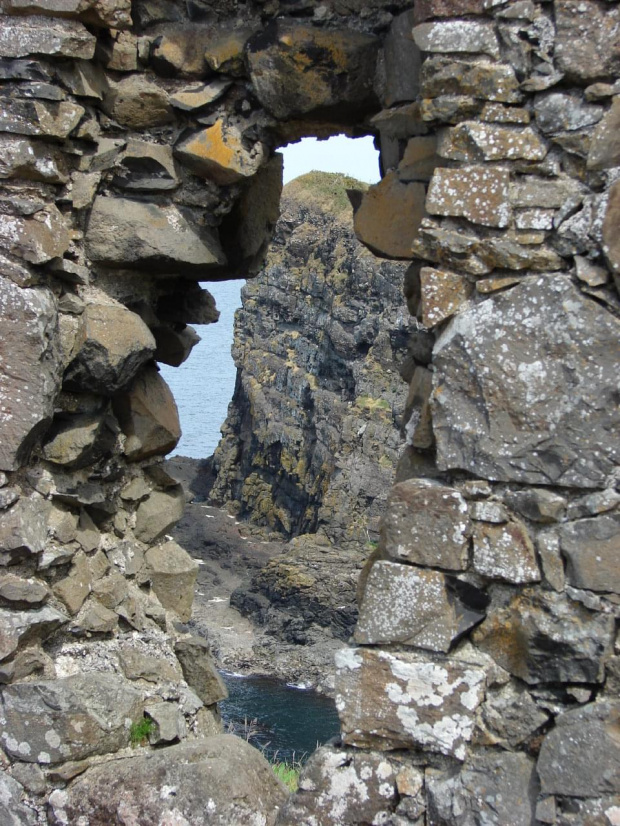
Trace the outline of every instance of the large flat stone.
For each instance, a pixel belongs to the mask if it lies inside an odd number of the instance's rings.
[[[330,30],[284,21],[279,21],[249,41],[247,56],[254,91],[262,105],[277,118],[286,119],[330,110],[342,118],[363,112],[374,100],[373,88],[378,40],[373,37],[350,30]]]
[[[82,818],[88,818],[89,826],[109,826],[122,823],[157,823],[179,826],[259,826],[274,826],[277,815],[287,796],[284,787],[276,780],[271,767],[260,753],[239,738],[229,735],[217,735],[152,752],[129,757],[92,767],[65,790],[55,792],[50,799],[51,821],[55,826],[81,822]]]
[[[54,680],[16,684],[4,688],[0,700],[0,744],[14,760],[44,764],[54,764],[72,760],[80,760],[92,755],[117,751],[129,744],[129,726],[142,716],[142,695],[112,673],[90,673]]]
[[[605,213],[602,229],[603,251],[606,259],[616,278],[616,283],[618,283],[617,276],[620,276],[620,234],[617,229],[620,225],[620,181],[616,181],[611,187],[609,191],[609,197]]]
[[[452,488],[424,483],[415,478],[395,484],[390,492],[381,528],[382,547],[389,559],[425,566],[454,570],[463,570],[467,567],[468,551],[468,539],[471,529],[466,502],[458,491]]]
[[[433,426],[438,448],[437,460],[440,469],[459,468],[488,479],[588,487],[604,487],[606,478],[620,462],[620,440],[609,437],[620,428],[620,415],[615,399],[620,326],[617,319],[600,306],[582,295],[565,276],[529,278],[509,292],[497,295],[453,318],[435,346],[435,387],[432,399]]]
[[[620,594],[620,514],[610,514],[566,524],[558,529],[562,552],[568,563],[566,572],[568,581],[576,587],[599,592]]]
[[[612,646],[613,620],[611,616],[593,612],[563,595],[552,592],[536,592],[530,588],[513,597],[507,597],[506,602],[489,609],[487,619],[474,631],[473,638],[476,645],[495,659],[500,666],[529,684],[562,682],[589,683],[601,682],[604,675],[604,663]]]
[[[465,758],[466,744],[472,737],[476,709],[484,698],[485,674],[479,667],[453,662],[430,662],[412,654],[395,654],[367,649],[344,649],[336,655],[337,672],[335,692],[337,709],[340,717],[343,742],[365,748],[370,747],[385,750],[416,747],[452,756],[460,760]]]
[[[31,136],[44,136],[64,139],[75,129],[85,111],[83,107],[69,101],[58,102],[41,100],[1,98],[0,103],[0,131],[18,135]]]
[[[451,20],[423,23],[415,26],[412,32],[414,42],[422,52],[437,53],[483,53],[495,58],[499,58],[499,45],[493,24],[489,22]]]
[[[30,450],[51,421],[54,400],[60,384],[60,352],[57,335],[57,309],[52,293],[43,288],[21,289],[7,279],[0,277],[0,425],[2,436],[0,443],[0,470],[15,470],[26,460]]]
[[[7,0],[5,7],[6,11],[24,14],[37,14],[54,17],[79,19],[86,23],[117,29],[122,29],[130,27],[132,23],[131,14],[131,0]]]
[[[520,101],[519,82],[512,66],[488,61],[478,61],[472,62],[441,56],[432,56],[423,61],[421,75],[421,91],[424,98],[434,98],[442,95],[465,96],[500,102],[514,103]]]
[[[216,234],[207,228],[200,227],[175,206],[162,206],[119,198],[100,197],[96,198],[91,214],[86,236],[86,247],[89,257],[94,261],[114,267],[123,267],[176,274],[207,275],[210,269],[226,263]]]
[[[432,215],[463,217],[475,224],[501,228],[506,227],[510,221],[511,210],[508,200],[508,192],[510,176],[507,169],[478,166],[464,166],[457,169],[437,168],[430,183],[426,199],[426,210]]]
[[[31,16],[27,18],[4,18],[0,32],[0,53],[5,57],[18,58],[30,55],[44,55],[74,58],[90,59],[94,56],[96,39],[81,22],[56,19],[52,20],[43,16]]]

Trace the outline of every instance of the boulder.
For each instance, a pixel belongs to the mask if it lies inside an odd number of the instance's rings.
[[[452,488],[429,484],[418,479],[412,479],[395,484],[390,493],[381,528],[382,547],[387,557],[393,560],[450,570],[463,570],[467,567],[469,536],[471,528],[466,501],[458,491]]]
[[[425,649],[447,653],[454,641],[484,617],[484,612],[469,609],[460,602],[454,590],[450,588],[450,580],[443,573],[385,561],[376,561],[372,567],[366,581],[354,638],[357,643],[364,644],[392,643],[397,642]]]
[[[47,461],[72,469],[77,469],[85,467],[95,461],[112,448],[116,439],[115,433],[109,427],[105,416],[99,413],[73,416],[67,419],[58,419],[50,431],[49,435],[43,446],[43,455]]]
[[[46,55],[59,57],[78,58],[89,60],[94,56],[96,39],[82,23],[71,20],[53,19],[40,15],[33,15],[26,18],[15,18],[5,17],[0,32],[0,52],[4,57],[17,58],[33,55]],[[33,10],[38,10],[41,4],[32,2]]]
[[[185,622],[191,618],[192,606],[198,566],[185,550],[172,540],[151,548],[145,554],[146,567],[145,572],[149,579],[153,590],[164,608],[174,612]]]
[[[253,88],[261,104],[274,116],[284,120],[332,111],[342,121],[363,114],[374,102],[373,86],[378,42],[376,38],[348,29],[323,29],[280,19],[248,41],[247,56]]]
[[[577,588],[607,593],[620,594],[620,573],[618,563],[620,544],[620,514],[615,513],[590,519],[585,519],[560,526],[558,530],[562,552],[567,561],[566,577],[569,583]]]
[[[620,720],[620,707],[617,703],[597,702],[564,713],[557,717],[555,728],[544,737],[537,765],[543,793],[573,797],[603,795],[620,793],[620,745],[616,734]]]
[[[131,13],[131,0],[7,0],[5,11],[9,13],[30,14],[36,14],[60,18],[74,18],[93,25],[117,29],[129,28],[132,24]]]
[[[203,640],[197,637],[179,639],[175,644],[175,653],[181,665],[184,677],[187,683],[207,706],[228,698],[228,691],[216,667],[208,646]]]
[[[5,603],[10,603],[12,608],[21,605],[25,607],[34,607],[46,602],[50,594],[50,590],[46,584],[38,580],[31,578],[25,579],[10,573],[0,574],[0,600]]]
[[[184,739],[187,735],[187,729],[184,718],[177,703],[169,702],[160,702],[150,704],[145,707],[145,716],[154,723],[154,727],[149,733],[148,737],[150,745],[160,745],[167,744]]]
[[[5,278],[0,278],[0,395],[0,425],[2,432],[0,443],[0,470],[16,470],[27,458],[32,447],[51,421],[54,401],[60,382],[60,355],[57,338],[57,313],[54,298],[48,290],[40,288],[21,289]]]
[[[31,611],[8,610],[0,608],[0,660],[4,660],[15,652],[20,647],[36,641],[40,641],[46,638],[68,621],[68,617],[48,605]]]
[[[184,743],[143,755],[137,755],[91,767],[64,790],[55,792],[50,799],[50,822],[56,826],[88,819],[89,826],[120,826],[132,821],[139,823],[164,823],[197,826],[246,826],[253,825],[274,826],[278,812],[287,797],[285,789],[275,777],[270,766],[259,752],[240,739],[231,735],[217,735],[196,741]]]
[[[153,456],[170,452],[180,440],[181,432],[177,407],[169,387],[155,367],[148,367],[142,371],[127,393],[117,397],[114,402],[114,411],[126,438],[124,452],[129,461],[138,461]]]
[[[479,823],[488,826],[530,826],[537,821],[535,816],[537,791],[538,792],[534,761],[525,754],[498,752],[472,757],[458,774],[436,769],[428,769],[425,774],[428,804],[428,817],[433,826],[468,826]]]
[[[81,760],[92,755],[113,752],[129,745],[129,726],[142,716],[142,695],[113,673],[86,673],[55,680],[15,684],[4,688],[0,697],[0,744],[14,760],[52,765],[70,760]]]
[[[421,183],[404,183],[397,172],[391,171],[377,184],[371,187],[363,194],[359,207],[355,210],[354,223],[355,233],[359,240],[378,256],[405,259],[413,257],[412,245],[424,215],[425,186]]]
[[[93,261],[113,267],[128,268],[175,274],[182,274],[206,277],[209,271],[226,263],[215,231],[198,225],[189,213],[185,213],[175,206],[163,206],[124,199],[99,196],[95,199],[86,234],[86,247],[88,255]]]
[[[416,654],[398,653],[368,649],[344,649],[336,654],[335,703],[340,717],[343,742],[363,748],[377,748],[381,750],[416,748],[452,756],[459,760],[465,760],[467,742],[472,738],[476,710],[484,696],[485,672],[478,667],[461,662],[442,661],[430,662]]]
[[[139,316],[120,304],[111,301],[107,303],[92,303],[87,305],[80,318],[80,327],[78,333],[78,353],[65,371],[66,386],[78,390],[87,390],[108,396],[125,388],[145,362],[151,359],[155,350],[155,339]]]
[[[434,391],[431,403],[439,469],[460,468],[487,479],[584,487],[601,487],[620,461],[620,441],[608,438],[620,425],[620,414],[612,397],[618,359],[620,324],[616,318],[595,302],[586,297],[563,276],[529,278],[506,293],[493,294],[489,299],[453,318],[435,345]],[[566,401],[557,405],[558,397]]]
[[[498,603],[488,610],[487,618],[473,633],[473,643],[493,658],[500,666],[530,685],[557,682],[591,683],[602,682],[604,675],[604,663],[611,649],[613,620],[611,616],[592,611],[562,594],[551,592],[537,592],[529,587],[516,595],[498,596]]]
[[[267,148],[260,142],[254,143],[251,149],[247,149],[241,131],[233,125],[219,119],[212,126],[191,135],[175,146],[175,156],[184,165],[200,176],[211,180],[220,185],[229,185],[254,175],[267,158]]]
[[[167,491],[155,491],[140,503],[136,513],[135,536],[141,541],[147,544],[157,539],[173,526],[182,517],[185,499],[181,486]]]

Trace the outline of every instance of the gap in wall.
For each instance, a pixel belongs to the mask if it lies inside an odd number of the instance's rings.
[[[188,360],[178,368],[160,364],[162,375],[170,387],[178,406],[182,432],[181,440],[171,455],[202,459],[212,455],[220,439],[220,429],[226,417],[228,405],[234,392],[236,371],[231,353],[233,338],[234,313],[241,304],[240,292],[245,280],[202,283],[214,297],[221,316],[216,324],[194,326],[201,340],[194,348]],[[284,184],[311,171],[319,171],[346,174],[368,184],[379,181],[379,155],[371,136],[353,139],[341,134],[324,140],[308,137],[279,149],[284,157]]]

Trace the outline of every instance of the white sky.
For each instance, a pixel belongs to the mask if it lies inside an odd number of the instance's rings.
[[[373,138],[369,136],[353,139],[340,135],[321,141],[315,138],[305,138],[296,143],[287,145],[279,150],[284,156],[284,183],[310,171],[326,171],[346,174],[366,183],[376,183],[379,179],[378,153],[374,147]]]

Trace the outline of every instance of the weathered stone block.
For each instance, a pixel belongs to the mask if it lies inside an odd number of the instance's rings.
[[[616,78],[620,70],[620,10],[617,5],[596,0],[558,0],[554,5],[556,29],[555,57],[558,67],[566,76],[567,80],[586,85],[595,81]]]
[[[357,238],[376,254],[387,258],[413,258],[412,245],[423,217],[425,189],[422,183],[404,183],[396,172],[388,172],[379,184],[374,185],[363,195],[361,203],[354,216],[354,227]]]
[[[458,17],[464,15],[482,15],[488,13],[488,4],[483,0],[417,0],[414,10],[415,23],[420,23],[432,18],[453,17]]]
[[[114,410],[126,438],[124,452],[129,461],[138,461],[155,455],[169,453],[178,443],[181,433],[177,407],[169,387],[155,368],[147,368],[141,372],[127,393],[116,398],[114,402]]]
[[[620,594],[620,514],[610,514],[562,525],[558,530],[562,552],[567,559],[567,580],[576,587],[596,591]]]
[[[204,55],[207,64],[214,72],[221,72],[232,77],[240,77],[247,74],[245,58],[245,47],[250,37],[255,33],[255,29],[246,26],[229,29],[220,29],[215,36],[210,37]]]
[[[81,316],[81,324],[78,334],[79,351],[66,370],[65,379],[67,386],[80,390],[88,390],[108,396],[126,387],[144,363],[151,359],[155,348],[155,341],[148,328],[139,316],[119,303],[89,303]]]
[[[43,16],[32,16],[25,18],[4,18],[0,33],[0,52],[4,57],[17,58],[33,55],[45,55],[63,57],[90,59],[94,56],[96,39],[81,22],[59,19],[51,20]],[[38,8],[39,3],[31,4]]]
[[[428,181],[432,176],[434,170],[440,161],[436,153],[437,145],[436,136],[417,136],[409,139],[402,158],[398,166],[398,175],[401,182],[420,181]]]
[[[35,610],[25,611],[0,609],[0,660],[4,660],[15,652],[21,646],[46,639],[55,631],[68,621],[68,617],[50,606],[45,606]]]
[[[510,176],[508,170],[503,169],[478,166],[470,166],[457,169],[436,169],[430,184],[426,200],[426,210],[433,215],[455,216],[465,218],[473,223],[493,227],[506,227],[510,221],[511,210],[508,200],[508,193]]]
[[[155,491],[147,498],[141,502],[137,510],[136,516],[135,535],[139,540],[148,544],[158,538],[181,518],[184,506],[184,496],[183,491],[180,487],[167,491]]]
[[[149,743],[152,745],[158,745],[167,744],[184,739],[187,734],[187,729],[184,718],[177,703],[167,702],[148,704],[145,708],[145,716],[153,721],[155,725],[154,729],[149,733]]]
[[[171,146],[157,144],[146,141],[130,140],[120,160],[120,169],[114,180],[114,184],[120,188],[130,191],[156,192],[174,190],[179,186],[179,180],[175,168]]]
[[[467,610],[449,588],[447,579],[443,573],[385,561],[376,561],[371,569],[365,587],[354,637],[357,643],[368,644],[399,642],[435,651],[447,652],[456,638],[483,618],[484,614]]]
[[[587,161],[587,168],[595,170],[604,169],[620,165],[620,97],[615,97],[610,110],[601,121],[594,132],[590,145]]]
[[[541,488],[532,488],[518,491],[509,491],[504,495],[504,499],[510,507],[525,518],[537,523],[547,524],[561,521],[565,515],[567,502],[565,498],[551,491]]]
[[[409,10],[395,17],[383,45],[383,62],[384,80],[382,92],[382,102],[385,107],[391,107],[398,103],[416,100],[420,87],[420,70],[422,61],[420,51],[414,43],[411,32],[414,21],[414,10]]]
[[[376,38],[350,30],[322,29],[279,20],[249,41],[247,55],[253,87],[258,99],[267,110],[281,120],[310,114],[315,111],[331,110],[346,118],[364,111],[374,99],[373,87],[378,43]]]
[[[107,429],[105,416],[98,414],[86,414],[72,417],[65,421],[61,420],[56,421],[43,447],[43,455],[49,462],[69,468],[76,469],[84,467],[96,459],[98,455],[105,451],[105,446],[110,447],[114,440],[114,435]],[[109,432],[110,438],[105,438]]]
[[[617,276],[620,275],[620,234],[617,229],[620,225],[620,181],[616,181],[611,187],[609,191],[609,197],[605,212],[602,230],[603,251],[606,259],[611,269],[615,273],[617,283]]]
[[[205,60],[205,51],[216,34],[216,28],[196,22],[178,24],[170,23],[158,28],[159,34],[153,41],[150,51],[149,60],[155,71],[164,76],[204,76],[208,70]]]
[[[34,264],[43,264],[54,258],[62,256],[69,246],[70,241],[68,228],[60,211],[53,205],[49,205],[30,216],[0,214],[0,246],[9,252]]]
[[[175,653],[181,665],[184,677],[189,686],[193,689],[207,706],[212,705],[228,697],[228,691],[216,667],[207,645],[203,640],[197,637],[179,639],[175,644]]]
[[[192,135],[175,146],[175,154],[178,160],[197,174],[211,180],[220,185],[228,185],[253,176],[267,159],[266,147],[257,141],[249,151],[243,143],[241,131],[220,119],[214,125]]]
[[[123,199],[99,196],[95,201],[91,214],[86,236],[86,247],[89,257],[94,261],[114,267],[123,267],[176,274],[207,275],[210,269],[226,263],[215,231],[197,225],[190,216],[174,206],[162,206]]]
[[[495,659],[499,665],[529,684],[560,682],[592,683],[602,681],[605,660],[611,649],[612,617],[593,612],[562,595],[551,592],[536,592],[530,588],[513,597],[508,597],[505,603],[489,610],[486,619],[473,634],[475,644]]]
[[[600,487],[620,461],[620,449],[609,436],[619,425],[618,410],[610,395],[615,382],[620,327],[615,317],[583,295],[565,277],[531,278],[510,290],[456,316],[435,345],[435,388],[432,400],[433,427],[438,447],[437,462],[442,469],[459,467],[486,478],[530,483]],[[588,364],[597,363],[594,373]],[[566,402],[558,406],[558,398]]]
[[[50,594],[49,588],[43,582],[30,578],[27,579],[8,573],[6,574],[0,574],[0,601],[10,603],[14,608],[21,604],[27,607],[36,606],[46,602]]]
[[[487,54],[494,58],[499,58],[499,46],[495,29],[492,23],[474,21],[452,20],[450,21],[438,21],[430,23],[422,23],[414,27],[412,34],[415,43],[422,52],[438,53],[480,53]]]
[[[5,9],[8,13],[35,14],[53,17],[78,19],[86,23],[117,29],[122,29],[130,27],[132,23],[131,14],[131,0],[6,0]]]
[[[522,96],[519,90],[519,82],[512,66],[508,64],[481,61],[469,62],[441,56],[433,56],[426,59],[422,65],[421,82],[421,93],[423,98],[436,98],[440,96],[462,96],[493,101],[511,103],[520,102]]]
[[[467,742],[472,738],[475,712],[484,697],[485,673],[480,668],[462,663],[446,662],[430,662],[411,654],[394,654],[366,649],[343,649],[336,656],[336,704],[340,718],[343,742],[365,748],[394,749],[415,747],[452,756],[460,760],[465,759]]]
[[[181,678],[179,671],[159,656],[148,655],[131,648],[124,648],[119,654],[119,659],[124,675],[130,680],[145,680],[152,683],[160,683],[166,681],[178,682]]]
[[[185,550],[172,540],[163,544],[149,549],[145,555],[146,573],[151,583],[152,588],[164,608],[173,611],[185,622],[190,620],[198,566]]]
[[[545,134],[553,135],[587,128],[600,121],[604,111],[601,106],[584,103],[580,96],[561,93],[552,92],[543,96],[539,96],[535,102],[534,111],[537,126]]]
[[[531,127],[514,127],[480,123],[468,121],[442,132],[438,143],[437,152],[440,157],[449,159],[469,162],[525,159],[523,160],[540,161],[547,155],[547,145]]]
[[[219,78],[204,84],[192,84],[177,91],[169,97],[170,103],[173,107],[182,111],[191,112],[203,108],[217,99],[230,87],[231,81],[227,79],[219,79]]]
[[[104,99],[104,106],[107,113],[122,126],[132,130],[139,131],[164,125],[174,120],[174,114],[169,102],[166,90],[159,85],[146,79],[142,74],[132,74],[116,84],[110,84],[109,90]]]
[[[37,762],[44,765],[83,759],[91,755],[117,751],[129,744],[129,726],[142,715],[142,695],[112,673],[90,673],[55,680],[17,684],[4,688],[0,698],[0,744],[13,759],[23,762]]]
[[[77,613],[90,593],[91,587],[91,571],[86,556],[80,551],[73,557],[71,568],[67,576],[55,583],[53,587],[54,594],[61,600],[72,615]]]
[[[19,135],[34,136],[43,136],[64,139],[75,129],[85,111],[83,107],[68,101],[62,101],[58,103],[41,100],[26,100],[3,98],[0,102],[0,132],[6,132]]]
[[[473,566],[478,573],[487,577],[500,579],[517,584],[539,581],[541,579],[534,548],[526,528],[521,522],[511,520],[500,526],[483,522],[475,524],[473,536]]]
[[[8,565],[27,557],[32,554],[37,554],[44,550],[47,537],[47,519],[51,507],[50,503],[35,495],[29,498],[22,498],[7,510],[0,512],[0,565]]]
[[[3,818],[5,818],[5,826],[35,826],[37,817],[34,811],[27,805],[22,802],[22,798],[25,790],[23,786],[15,779],[3,770],[0,774],[0,800],[2,800],[3,810]],[[46,786],[43,783],[43,792]]]
[[[26,139],[2,134],[0,138],[0,178],[20,177],[25,179],[53,183],[65,183],[68,179],[66,162],[62,154],[52,146]]]
[[[556,726],[543,740],[537,766],[543,793],[574,797],[620,793],[620,748],[616,734],[620,720],[620,709],[616,703],[597,702],[584,707],[568,711],[556,718]]]
[[[57,312],[52,294],[44,289],[21,289],[7,279],[0,278],[0,425],[3,434],[0,443],[0,469],[11,470],[18,468],[27,457],[36,440],[45,430],[51,420],[54,400],[60,384],[60,355],[57,340]]]
[[[422,322],[425,328],[431,328],[446,320],[459,311],[473,291],[473,285],[467,278],[460,274],[428,267],[423,267],[420,272],[421,288],[421,302]]]
[[[426,484],[414,478],[395,485],[390,492],[381,528],[382,546],[388,557],[394,560],[450,570],[463,570],[467,567],[468,538],[471,527],[466,503],[458,491],[448,487]]]

